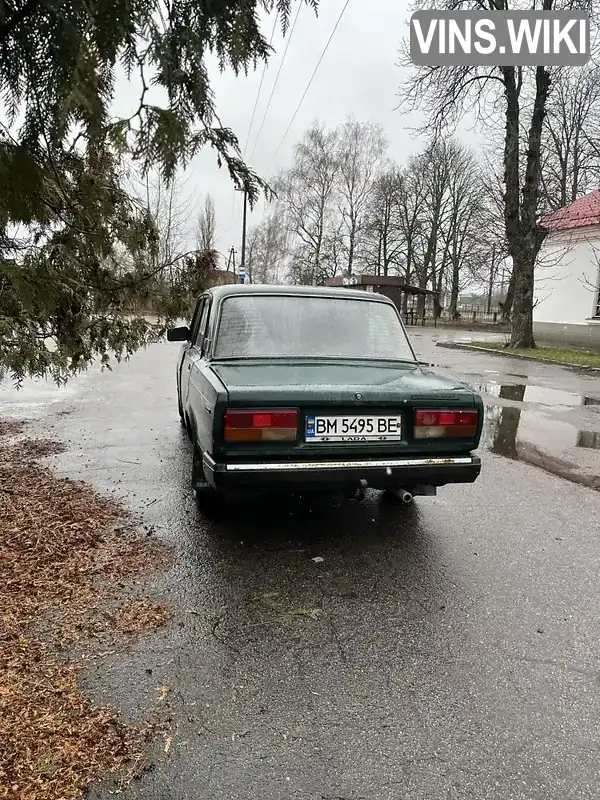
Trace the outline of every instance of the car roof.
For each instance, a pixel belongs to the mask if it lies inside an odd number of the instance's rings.
[[[322,297],[367,300],[385,303],[394,305],[392,300],[383,294],[357,289],[351,289],[343,287],[323,287],[299,285],[245,284],[229,284],[213,287],[207,291],[216,299],[219,300],[229,296],[250,295],[263,295],[267,294],[306,297]]]

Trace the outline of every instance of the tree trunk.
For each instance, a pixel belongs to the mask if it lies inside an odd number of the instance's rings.
[[[382,256],[383,276],[387,277],[388,273],[388,250],[387,245],[388,231],[386,230],[382,235]]]
[[[490,314],[491,312],[492,299],[494,283],[495,273],[495,246],[493,246],[492,249],[491,265],[490,270],[490,276],[488,288],[487,307],[487,313]]]
[[[425,295],[421,294],[417,294],[416,311],[416,316],[420,319],[424,317],[425,311]],[[427,286],[427,280],[428,276],[424,269],[418,277],[418,284],[419,288],[425,289]]]
[[[533,302],[535,257],[527,259],[520,263],[514,262],[513,273],[515,275],[513,308],[511,318],[511,335],[509,347],[514,348],[535,348],[533,329]]]
[[[519,182],[518,139],[519,110],[518,105],[518,90],[516,94],[516,111],[507,112],[506,145],[505,153],[510,157],[507,163],[507,196],[506,205],[507,237],[513,260],[513,273],[515,277],[513,311],[511,321],[511,335],[509,347],[514,348],[535,348],[533,329],[533,303],[535,263],[543,238],[537,223],[541,163],[542,131],[548,93],[550,86],[550,74],[546,68],[539,66],[536,70],[536,90],[528,138],[525,176],[520,206],[513,194],[514,184]],[[552,0],[544,0],[544,10],[552,9]],[[512,108],[510,95],[507,91],[508,109]],[[509,170],[512,190],[509,198]],[[515,219],[514,212],[515,198],[517,205]]]
[[[450,305],[450,313],[451,319],[458,319],[458,310],[457,310],[459,291],[460,265],[456,259],[453,263]]]
[[[349,235],[348,262],[347,275],[349,276],[353,274],[353,268],[355,249],[356,223],[352,221],[350,230]]]
[[[402,314],[406,317],[408,310],[408,295],[406,291],[402,291]],[[405,284],[409,286],[408,266],[407,271],[405,275]]]
[[[507,104],[504,155],[505,188],[504,203],[504,214],[507,240],[513,263],[512,278],[516,298],[517,281],[519,285],[519,321],[511,332],[510,347],[522,346],[530,347],[532,342],[524,343],[528,337],[528,323],[523,281],[517,279],[519,271],[524,262],[520,205],[520,161],[519,157],[520,135],[520,111],[519,100],[521,71],[517,72],[514,66],[502,68],[504,77],[506,100]]]
[[[509,281],[502,311],[502,321],[506,323],[510,322],[514,296],[515,273],[513,268]]]

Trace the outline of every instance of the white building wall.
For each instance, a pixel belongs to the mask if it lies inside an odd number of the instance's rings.
[[[536,266],[534,296],[534,323],[569,324],[587,325],[594,312],[600,273],[600,226],[595,226],[579,232],[575,231],[567,235],[561,232],[550,234],[546,237]]]

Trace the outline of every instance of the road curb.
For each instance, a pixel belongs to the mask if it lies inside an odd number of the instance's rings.
[[[579,364],[553,361],[500,350],[461,343],[449,342],[437,342],[436,346],[442,347],[448,349],[466,350],[504,357],[518,359],[526,361],[585,371],[588,372],[600,372],[600,367],[590,366]]]

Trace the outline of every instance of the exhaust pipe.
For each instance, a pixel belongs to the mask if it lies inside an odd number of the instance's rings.
[[[364,501],[366,495],[367,483],[366,479],[361,479],[358,488],[357,488],[353,499],[359,502]]]
[[[388,494],[393,498],[403,504],[408,505],[413,502],[413,495],[408,490],[402,489],[397,489],[393,490],[388,490]]]

